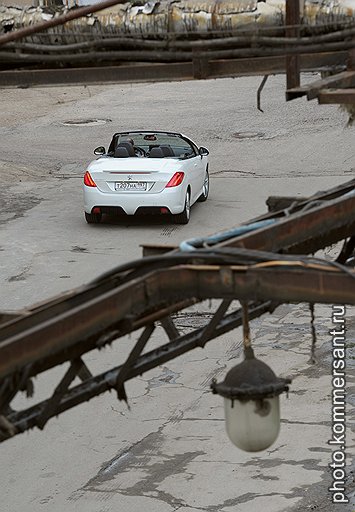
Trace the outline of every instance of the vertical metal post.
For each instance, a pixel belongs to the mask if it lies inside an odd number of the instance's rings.
[[[348,53],[347,66],[347,70],[351,71],[349,70],[355,71],[355,47],[351,49],[350,49]],[[355,43],[355,37],[354,39],[354,45]]]
[[[286,0],[286,29],[285,33],[286,37],[299,37],[300,33],[299,24],[300,26],[300,0]],[[286,55],[286,101],[293,99],[288,94],[288,90],[300,86],[300,60],[299,55]]]

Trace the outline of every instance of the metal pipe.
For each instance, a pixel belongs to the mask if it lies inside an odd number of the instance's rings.
[[[136,48],[163,49],[177,48],[183,50],[191,50],[192,48],[205,49],[219,48],[223,49],[229,46],[234,48],[238,47],[259,46],[280,46],[284,47],[288,45],[294,46],[313,45],[319,43],[326,43],[344,41],[355,36],[355,28],[338,31],[323,35],[317,36],[295,38],[293,37],[267,37],[261,36],[259,32],[250,31],[250,35],[234,37],[224,37],[223,34],[219,37],[215,39],[204,39],[179,41],[165,36],[160,39],[150,39],[134,36],[128,37],[127,35],[118,37],[101,37],[80,42],[64,44],[15,43],[13,42],[6,44],[5,50],[9,49],[50,52],[58,52],[73,51],[92,48],[103,47],[120,47],[124,46]]]
[[[99,11],[118,4],[122,4],[126,3],[126,0],[106,0],[97,4],[72,10],[65,14],[37,24],[22,28],[12,32],[9,32],[0,36],[0,45],[13,41],[18,40],[30,35],[61,25],[65,24],[65,23]]]
[[[56,55],[30,54],[0,51],[0,61],[5,62],[27,63],[36,62],[79,62],[104,60],[107,61],[115,61],[119,60],[123,61],[148,62],[188,62],[193,60],[193,52],[189,51],[180,51],[158,50],[153,49],[149,50],[128,50],[62,54]],[[228,59],[252,57],[266,57],[294,55],[322,53],[352,49],[355,47],[355,40],[349,41],[331,43],[326,46],[322,44],[282,48],[264,47],[215,50],[205,50],[200,52],[197,59],[205,59],[209,61],[224,59]]]

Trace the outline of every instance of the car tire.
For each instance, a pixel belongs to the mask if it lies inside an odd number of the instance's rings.
[[[208,168],[207,166],[206,170],[203,187],[203,191],[201,195],[199,196],[198,200],[199,202],[203,202],[207,200],[209,193],[209,175]]]
[[[87,223],[91,224],[95,224],[100,223],[102,218],[102,214],[100,213],[89,213],[85,212],[85,218]]]
[[[190,218],[190,208],[191,210],[190,201],[190,191],[188,190],[186,194],[185,200],[185,204],[183,212],[179,214],[174,215],[173,218],[175,224],[186,224],[189,222]]]

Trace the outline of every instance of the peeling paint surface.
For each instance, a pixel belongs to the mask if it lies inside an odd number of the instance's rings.
[[[279,26],[284,24],[285,14],[285,0],[267,0],[262,2],[255,0],[238,0],[234,2],[230,0],[206,0],[202,1],[186,0],[169,0],[162,2],[150,1],[143,5],[138,5],[133,2],[117,5],[80,19],[69,22],[63,27],[55,29],[52,33],[67,32],[86,29],[93,34],[101,33],[132,34],[157,34],[223,31],[229,31],[261,25]],[[355,20],[355,0],[324,1],[306,1],[302,15],[304,24],[309,25],[331,24]],[[10,31],[18,28],[50,19],[56,14],[68,12],[65,7],[54,10],[38,7],[28,7],[22,8],[0,6],[0,33]]]

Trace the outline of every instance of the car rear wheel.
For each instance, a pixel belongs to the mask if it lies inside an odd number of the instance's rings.
[[[189,189],[186,194],[185,203],[184,209],[182,213],[174,215],[173,219],[176,224],[186,224],[189,222],[190,216],[190,207],[191,209],[190,202],[190,194]]]
[[[89,213],[85,212],[85,218],[87,222],[87,223],[91,224],[92,223],[100,223],[102,218],[102,214],[100,213]]]
[[[207,200],[209,193],[209,177],[208,168],[206,168],[206,171],[203,185],[203,189],[202,193],[199,197],[198,200],[199,202],[203,202]]]

